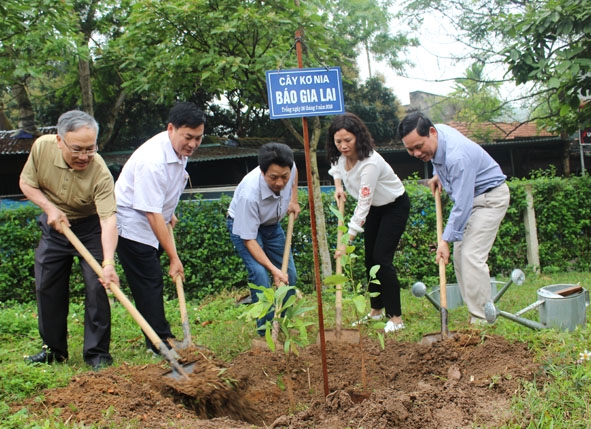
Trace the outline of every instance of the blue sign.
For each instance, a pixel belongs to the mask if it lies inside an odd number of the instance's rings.
[[[276,119],[310,116],[324,116],[345,113],[344,105],[340,67],[328,68],[298,69],[266,71],[267,88],[270,112],[270,119]]]

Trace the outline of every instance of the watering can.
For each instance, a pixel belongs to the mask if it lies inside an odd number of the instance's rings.
[[[586,308],[589,304],[589,292],[579,285],[567,284],[557,284],[543,287],[537,290],[537,301],[527,306],[514,314],[498,309],[492,301],[487,303],[484,308],[486,318],[489,323],[494,323],[499,315],[527,327],[536,330],[551,328],[567,331],[572,331],[578,326],[583,326],[586,322]],[[530,320],[521,315],[537,308],[538,310],[539,321]]]
[[[497,302],[513,282],[518,285],[522,285],[525,279],[525,275],[520,269],[515,269],[511,274],[510,279],[506,282],[496,281],[495,278],[491,278],[491,294],[493,297],[493,302]],[[437,310],[440,311],[440,292],[439,288],[434,288],[431,292],[427,293],[427,286],[422,282],[417,282],[412,285],[411,291],[414,296],[419,298],[426,297]],[[447,306],[448,310],[456,308],[464,304],[458,284],[448,284],[446,288]],[[502,285],[501,290],[497,292],[497,288]]]

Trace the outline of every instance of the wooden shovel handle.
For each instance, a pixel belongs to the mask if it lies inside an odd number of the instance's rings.
[[[184,290],[183,278],[180,274],[176,274],[175,280],[177,295],[179,302],[180,314],[184,332],[184,340],[191,344],[190,332],[188,332],[188,315]],[[175,237],[171,223],[167,223],[167,227],[172,240],[173,247],[176,251]]]
[[[289,259],[291,248],[292,238],[294,226],[295,213],[291,212],[288,217],[288,225],[286,233],[286,238],[281,269],[282,273],[287,274],[288,272]],[[279,332],[279,323],[274,319],[273,323],[271,335],[274,343],[277,343]],[[276,318],[279,312],[276,306],[275,310],[275,314],[274,318]]]
[[[341,334],[342,326],[342,284],[337,284],[335,287],[335,329],[337,338],[339,338]],[[344,225],[344,220],[343,220],[345,208],[344,203],[346,202],[342,199],[338,199],[338,206],[341,216],[338,220],[337,245],[338,249],[341,245],[343,233],[340,228]],[[336,266],[335,271],[337,275],[342,273],[342,268],[341,257],[336,258]]]
[[[293,231],[294,227],[295,213],[291,212],[288,217],[288,225],[286,233],[286,238],[283,256],[282,265],[281,271],[286,275],[288,271],[289,257],[291,248]]]
[[[114,295],[121,303],[146,334],[155,347],[160,348],[160,346],[163,342],[157,334],[131,302],[121,290],[117,284],[111,282],[108,287]],[[101,279],[104,279],[103,271],[101,266],[78,238],[63,221],[61,224],[63,234],[65,235],[75,248]]]
[[[440,191],[438,187],[436,187],[434,195],[435,199],[436,207],[437,238],[437,246],[442,238],[443,229],[442,210]],[[446,284],[446,269],[445,262],[440,258],[439,265],[440,295],[440,303],[441,307],[447,309]]]

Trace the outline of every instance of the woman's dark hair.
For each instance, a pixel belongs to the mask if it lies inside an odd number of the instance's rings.
[[[271,164],[275,164],[281,167],[286,167],[293,168],[294,158],[292,149],[287,145],[280,143],[268,143],[262,146],[261,146],[258,152],[258,161],[261,172],[266,173]]]
[[[355,146],[359,161],[365,159],[373,152],[374,144],[373,138],[364,122],[357,115],[348,112],[337,116],[332,121],[328,130],[326,145],[327,156],[331,164],[337,163],[340,154],[334,142],[334,136],[337,131],[344,129],[355,135],[356,141]]]
[[[425,116],[422,112],[413,112],[406,116],[400,123],[398,127],[398,133],[401,140],[414,130],[416,129],[419,136],[428,136],[430,128],[434,126],[431,120]]]

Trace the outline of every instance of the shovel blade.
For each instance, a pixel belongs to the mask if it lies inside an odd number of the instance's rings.
[[[456,331],[451,331],[453,332],[449,332],[446,334],[442,334],[441,332],[435,333],[424,334],[421,340],[420,339],[420,344],[422,344],[429,345],[446,339],[451,338],[456,335]]]
[[[195,365],[195,361],[184,364],[179,364],[177,368],[173,368],[170,370],[164,373],[164,377],[176,380],[188,380],[189,378],[188,376],[194,372]]]
[[[359,344],[360,340],[360,334],[358,329],[341,329],[340,332],[330,329],[332,330],[325,330],[325,341],[328,342],[342,343],[355,344]],[[317,344],[320,344],[320,335],[318,335],[317,340]]]

